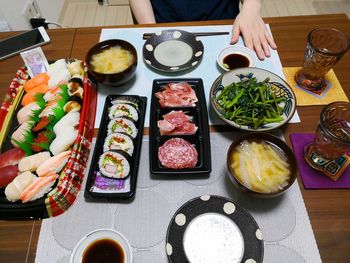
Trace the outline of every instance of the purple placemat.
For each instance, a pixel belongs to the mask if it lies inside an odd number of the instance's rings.
[[[292,133],[294,134],[290,134],[291,141],[295,155],[297,160],[299,172],[300,175],[305,188],[308,189],[319,189],[323,188],[323,189],[346,188],[350,188],[350,168],[348,167],[338,180],[339,181],[334,181],[309,166],[304,159],[303,152],[304,146],[313,141],[315,136],[314,134]]]

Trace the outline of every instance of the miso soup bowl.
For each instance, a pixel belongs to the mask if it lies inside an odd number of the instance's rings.
[[[249,133],[246,133],[240,136],[233,141],[228,150],[227,157],[227,174],[230,180],[238,190],[247,194],[254,197],[261,198],[271,198],[276,197],[284,193],[287,189],[291,187],[295,180],[297,176],[297,163],[294,154],[287,144],[283,141],[277,137],[273,135],[261,132],[253,132]],[[234,171],[231,167],[232,159],[232,154],[236,148],[240,146],[243,141],[254,142],[265,142],[275,149],[282,155],[284,156],[289,166],[290,171],[288,180],[287,185],[277,191],[269,193],[261,192],[256,191],[246,186],[237,176]]]
[[[136,73],[137,66],[138,62],[137,52],[134,46],[130,43],[126,41],[118,39],[113,39],[109,40],[103,41],[93,46],[88,52],[85,59],[87,65],[89,77],[93,80],[97,81],[99,83],[110,86],[120,86],[124,84],[133,78]],[[91,64],[92,58],[95,55],[100,53],[105,50],[119,45],[122,49],[127,50],[133,55],[133,60],[130,66],[124,70],[120,72],[114,73],[104,73],[96,72]]]

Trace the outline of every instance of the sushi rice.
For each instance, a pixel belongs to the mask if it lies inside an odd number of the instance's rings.
[[[123,132],[129,135],[133,138],[136,138],[138,131],[134,123],[134,122],[127,118],[122,117],[118,117],[118,118],[113,119],[109,122],[108,127],[108,135],[117,132]]]
[[[105,152],[111,150],[121,150],[127,153],[131,156],[132,156],[134,149],[134,145],[132,140],[130,136],[129,135],[118,132],[117,133],[113,133],[107,136],[104,143],[103,151]]]
[[[100,157],[99,162],[99,167],[100,171],[104,176],[117,179],[121,179],[126,177],[129,175],[130,171],[130,165],[128,160],[121,154],[117,152],[109,151],[103,153]]]
[[[128,117],[136,121],[138,120],[138,112],[135,107],[129,104],[123,103],[117,103],[119,104],[115,104],[110,108],[109,117],[110,119],[114,119],[118,117],[122,117],[123,116]]]

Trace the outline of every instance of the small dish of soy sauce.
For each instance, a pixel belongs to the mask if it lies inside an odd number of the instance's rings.
[[[70,263],[84,263],[99,262],[128,263],[132,263],[132,250],[130,245],[125,236],[118,232],[114,230],[110,229],[99,229],[89,233],[82,238],[78,243],[71,254]]]
[[[228,71],[239,68],[248,67],[255,67],[257,63],[257,58],[254,52],[248,48],[241,46],[235,45],[237,46],[231,46],[227,47],[222,50],[221,51],[218,56],[217,61],[218,64],[223,70]]]

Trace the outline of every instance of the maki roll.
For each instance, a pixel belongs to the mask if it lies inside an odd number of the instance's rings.
[[[131,156],[132,156],[134,149],[134,145],[132,140],[130,136],[122,133],[116,132],[118,133],[113,133],[107,136],[104,143],[103,151],[105,152],[111,150],[121,150],[127,153]]]
[[[108,135],[117,132],[123,132],[129,135],[133,138],[136,138],[138,131],[134,123],[134,122],[127,118],[122,117],[118,117],[118,118],[113,119],[109,122],[108,127]]]
[[[125,116],[123,117],[128,117],[136,121],[138,120],[138,112],[135,107],[129,104],[123,103],[117,103],[119,104],[115,104],[110,108],[109,117],[111,119],[116,119],[114,118]]]
[[[123,103],[132,105],[133,106],[138,110],[139,110],[139,105],[138,100],[135,99],[135,98],[128,96],[121,96],[119,97],[114,99],[110,102],[114,105],[115,104],[123,104]]]
[[[100,171],[104,176],[117,179],[121,179],[126,177],[129,175],[130,171],[130,165],[128,160],[121,154],[116,152],[108,151],[107,151],[100,156],[99,163],[99,167]]]

